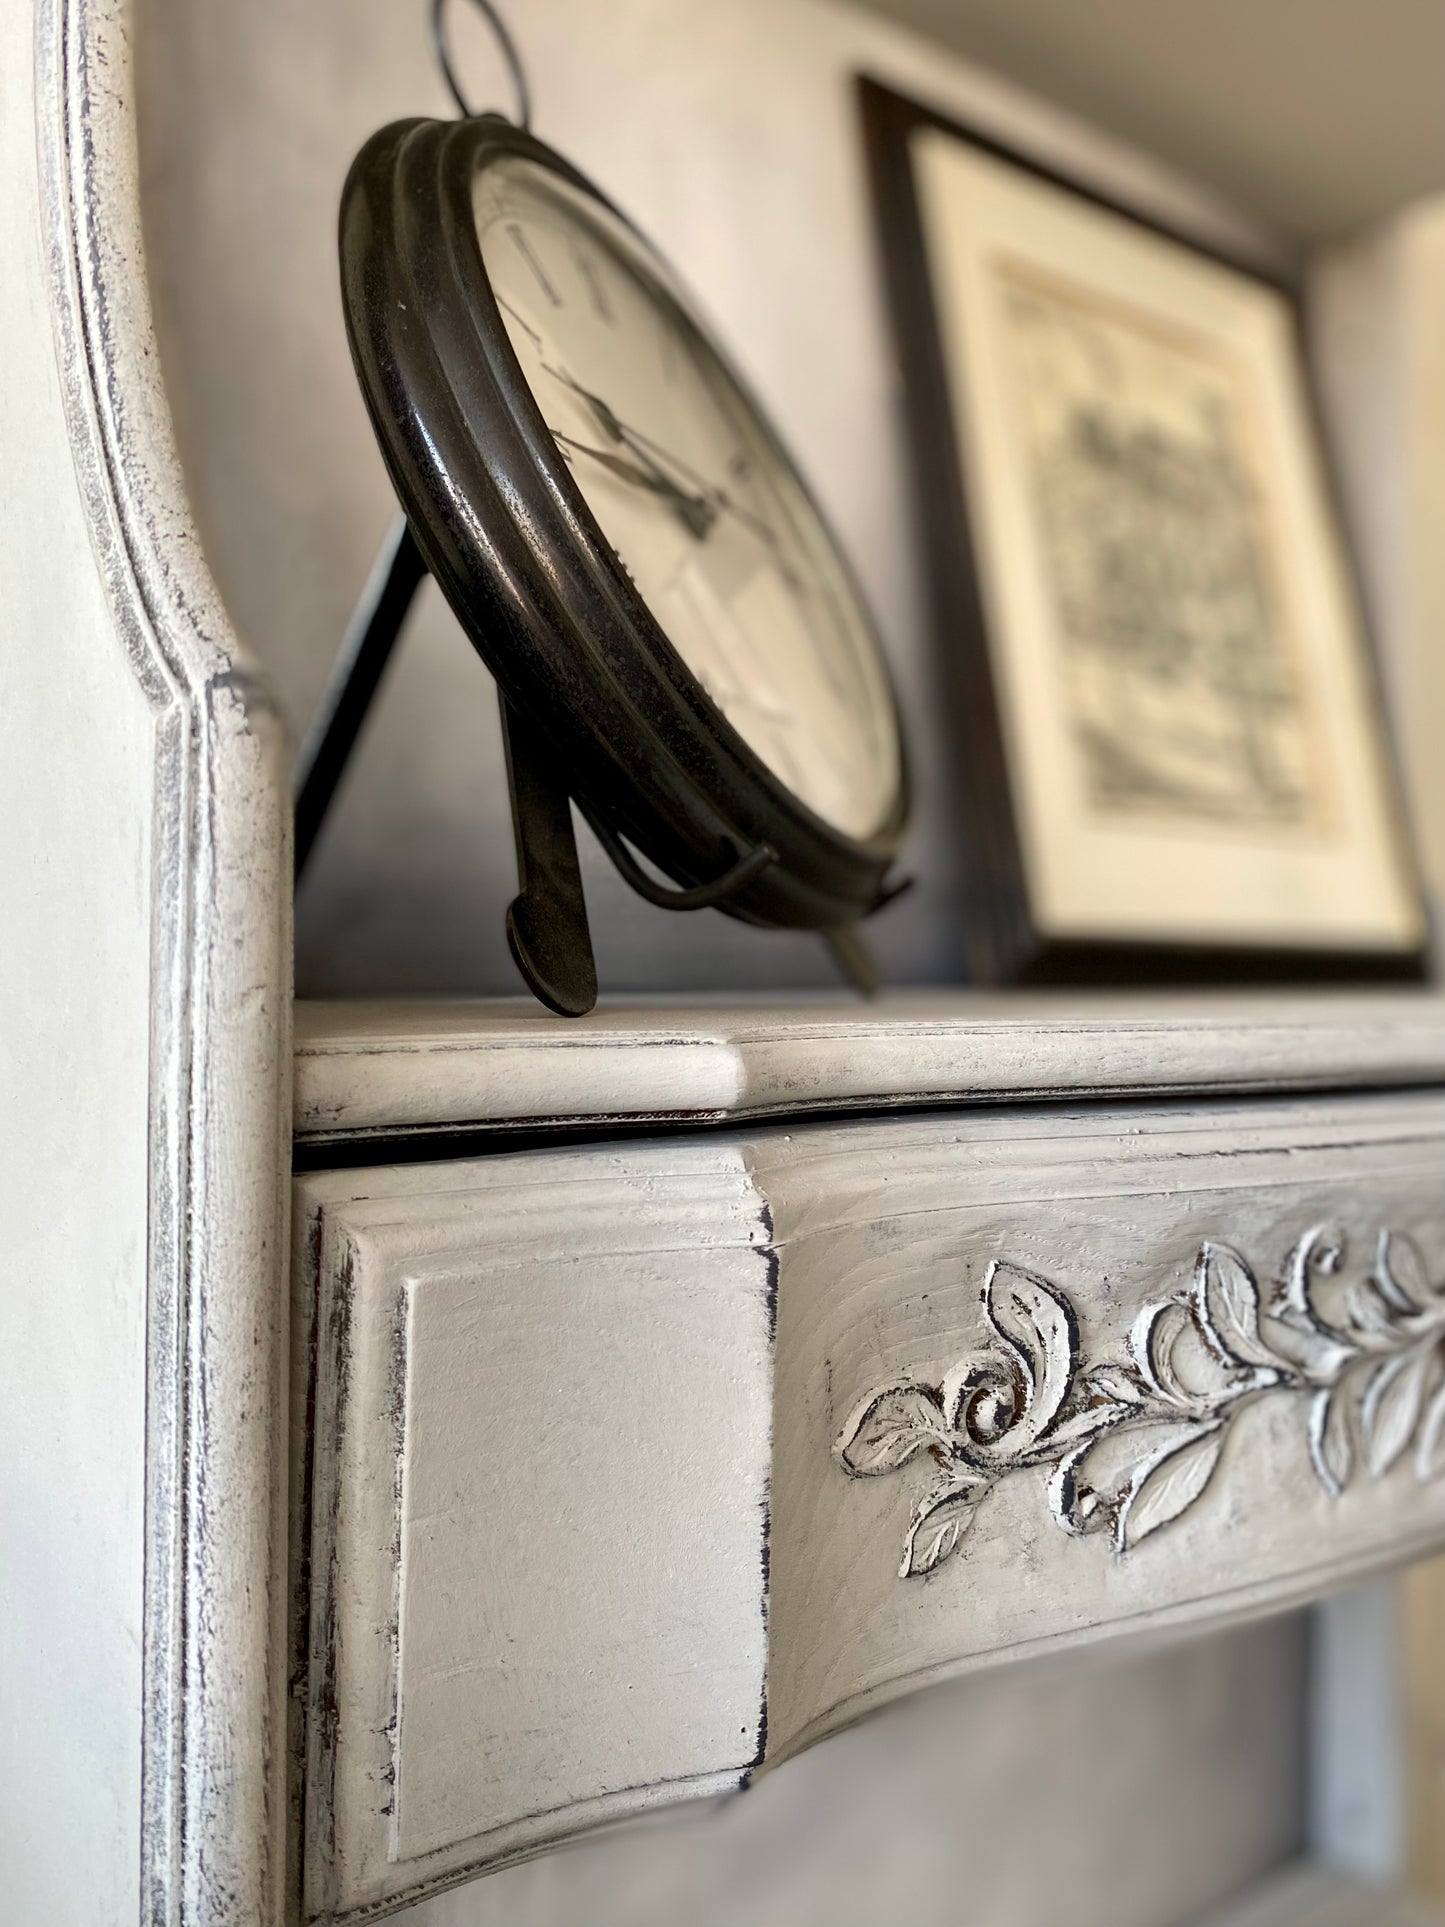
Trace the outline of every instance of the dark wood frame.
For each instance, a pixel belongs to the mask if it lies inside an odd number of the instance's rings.
[[[972,981],[1049,983],[1234,982],[1421,979],[1428,971],[1427,951],[1352,951],[1280,943],[1272,947],[1046,938],[1033,927],[991,662],[967,493],[957,448],[949,384],[909,148],[914,129],[932,126],[1061,190],[1273,288],[1286,298],[1301,340],[1298,286],[1094,189],[865,75],[857,78],[864,136],[891,316],[902,368],[904,401],[917,490],[917,515],[951,728],[961,751],[955,764],[966,882],[965,969]],[[1380,726],[1401,845],[1416,895],[1423,901],[1382,704]],[[1337,526],[1340,520],[1332,487],[1329,504]]]

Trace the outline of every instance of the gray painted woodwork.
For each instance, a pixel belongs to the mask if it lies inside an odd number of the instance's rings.
[[[294,1568],[311,1576],[295,1638],[309,1685],[303,1831],[307,1915],[330,1922],[654,1804],[736,1785],[921,1684],[1126,1633],[1137,1639],[1279,1609],[1445,1541],[1445,1099],[1431,1092],[1138,1109],[994,1110],[547,1151],[317,1175],[297,1186],[297,1400],[315,1431]]]
[[[195,542],[155,351],[140,239],[127,7],[112,0],[44,0],[0,15],[3,169],[0,297],[6,504],[0,523],[0,599],[6,611],[0,883],[9,912],[0,965],[6,1080],[3,1337],[9,1434],[4,1598],[5,1722],[14,1749],[1,1850],[10,1916],[27,1923],[273,1920],[280,1903],[280,1813],[272,1774],[280,1743],[281,1411],[290,1029],[290,928],[285,756],[276,708],[232,632]]]
[[[788,1113],[1065,1096],[1196,1094],[1429,1084],[1445,1076],[1445,1003],[1428,993],[1260,996],[1219,994],[980,995],[892,992],[875,1001],[642,1005],[618,1001],[572,1030],[524,1001],[422,1003],[301,1002],[296,1011],[295,1132],[310,1154],[373,1134],[671,1119],[700,1122]]]
[[[305,1014],[295,1113],[309,1147],[418,1130],[653,1119],[654,1140],[306,1177],[300,1199],[358,1252],[349,1277],[302,1238],[287,1406],[287,1134],[293,1112],[287,717],[302,719],[388,510],[337,331],[330,248],[335,187],[354,142],[384,115],[438,103],[405,10],[36,0],[1,14],[0,391],[8,487],[0,531],[3,660],[0,1014],[7,1071],[0,1348],[9,1431],[0,1645],[16,1764],[0,1824],[7,1907],[22,1926],[277,1927],[298,1915],[289,1797],[304,1799],[321,1905],[400,1893],[627,1808],[738,1779],[761,1750],[760,1803],[812,1766],[785,1756],[903,1688],[1010,1654],[1285,1606],[1437,1537],[1437,1495],[1401,1463],[1324,1491],[1293,1387],[1240,1413],[1209,1485],[1122,1558],[1050,1514],[1043,1461],[996,1478],[967,1535],[928,1579],[898,1576],[919,1463],[864,1481],[838,1462],[852,1411],[904,1379],[933,1393],[970,1349],[993,1360],[988,1426],[1016,1444],[1025,1354],[980,1296],[991,1254],[1066,1296],[1094,1364],[1126,1354],[1126,1307],[1185,1282],[1202,1240],[1229,1237],[1265,1281],[1328,1203],[1367,1269],[1375,1230],[1409,1231],[1438,1276],[1441,1019],[1427,1000],[1153,1011],[936,1000],[864,1013],[831,1004],[614,1008],[570,1031],[521,1007]],[[893,30],[820,5],[626,0],[599,51],[580,0],[548,0],[522,29],[550,89],[541,122],[632,205],[702,291],[815,475],[877,601],[921,748],[920,892],[879,934],[895,978],[948,976],[956,902],[947,796],[846,76],[859,61],[1263,256],[1271,237],[1143,159]],[[342,814],[302,947],[313,986],[498,987],[506,866],[482,677],[434,606],[418,626]],[[647,987],[824,981],[815,955],[723,925],[660,926],[601,883],[604,975]],[[1241,1880],[1286,1849],[1301,1790],[1278,1751],[1297,1730],[1287,1682],[1254,1707],[1267,1760],[1245,1800],[1205,1753],[1197,1781]],[[1032,1707],[1077,1707],[1072,1770],[1110,1693],[1146,1729],[1166,1705],[1143,1672],[1112,1688],[1073,1674],[966,1717],[982,1748]],[[475,1693],[492,1613],[542,1654],[540,1677],[508,1687],[509,1746]],[[1177,1661],[1233,1708],[1266,1650],[1298,1663],[1297,1627]],[[628,1663],[587,1606],[590,1587],[649,1629]],[[480,1516],[516,1555],[464,1597]],[[837,238],[805,287],[790,264],[798,227]],[[888,1759],[883,1722],[837,1741],[864,1774]],[[608,1715],[579,1730],[558,1690],[592,1679]],[[299,1670],[288,1715],[289,1660],[334,1655],[344,1696]],[[588,1506],[573,1536],[558,1480],[576,1461]],[[861,1105],[917,1108],[887,1122],[794,1116]],[[473,1694],[470,1727],[449,1726],[448,1665]],[[288,1530],[338,1563],[284,1571]],[[353,1324],[319,1323],[307,1348],[313,1285]],[[392,1806],[366,1765],[402,1749]],[[557,1402],[559,1355],[592,1396]],[[605,1450],[583,1453],[588,1418],[608,1416]],[[509,1317],[510,1374],[485,1320]],[[1140,1927],[1161,1894],[1129,1888]]]

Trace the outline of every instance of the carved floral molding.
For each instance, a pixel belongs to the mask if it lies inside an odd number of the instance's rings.
[[[991,1263],[983,1287],[983,1313],[995,1343],[958,1361],[938,1384],[901,1379],[874,1391],[856,1408],[833,1448],[840,1466],[853,1478],[893,1473],[920,1454],[933,1459],[942,1475],[915,1505],[906,1533],[900,1577],[927,1575],[956,1551],[980,1503],[999,1480],[1024,1468],[1047,1468],[1049,1506],[1060,1527],[1075,1537],[1107,1532],[1122,1555],[1198,1502],[1216,1472],[1230,1427],[1244,1407],[1264,1397],[1288,1396],[1301,1402],[1315,1474],[1327,1493],[1337,1498],[1361,1464],[1376,1478],[1388,1472],[1414,1442],[1415,1475],[1423,1482],[1445,1474],[1445,1282],[1431,1283],[1414,1241],[1397,1233],[1381,1232],[1372,1272],[1345,1284],[1343,1233],[1316,1225],[1293,1246],[1279,1279],[1263,1287],[1243,1255],[1226,1244],[1204,1243],[1188,1290],[1144,1307],[1130,1330],[1126,1360],[1082,1364],[1078,1320],[1066,1294],[1043,1278],[1003,1260]]]

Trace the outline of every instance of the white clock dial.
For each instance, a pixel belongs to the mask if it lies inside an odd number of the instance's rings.
[[[483,261],[522,371],[590,510],[674,648],[737,732],[799,799],[832,827],[861,839],[881,829],[892,811],[900,784],[900,751],[891,699],[869,627],[824,528],[767,430],[705,341],[656,261],[608,210],[530,160],[506,157],[480,171],[473,195]]]

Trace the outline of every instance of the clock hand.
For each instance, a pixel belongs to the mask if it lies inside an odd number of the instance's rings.
[[[579,441],[549,425],[549,431],[562,447],[590,457],[626,482],[659,495],[668,502],[690,533],[699,541],[704,540],[717,518],[717,509],[703,497],[690,495],[653,463],[640,467],[610,452]]]
[[[776,533],[764,519],[735,501],[725,488],[708,480],[693,466],[661,446],[641,431],[619,422],[624,440],[636,450],[640,444],[684,474],[717,506],[737,519],[770,548],[776,551],[779,545]]]
[[[683,493],[677,484],[639,442],[639,438],[625,429],[606,402],[584,390],[569,375],[557,375],[587,401],[606,434],[623,446],[627,447],[642,466],[655,480],[660,491],[669,490]],[[704,483],[702,493],[691,499],[706,506],[708,491]],[[602,451],[591,451],[600,457]],[[686,465],[674,463],[677,468]]]
[[[775,568],[796,594],[800,587],[797,575],[786,559],[776,532],[766,520],[737,502],[725,488],[711,481],[692,465],[663,447],[642,431],[621,422],[613,415],[612,419],[622,441],[640,455],[649,450],[690,479],[703,495],[720,509],[733,517],[771,552]]]
[[[705,498],[732,515],[776,552],[779,539],[768,523],[733,500],[727,491],[704,476],[693,466],[663,447],[642,431],[622,422],[604,398],[587,389],[565,370],[554,368],[544,360],[542,365],[550,375],[570,388],[588,403],[604,432],[656,468],[654,457],[662,459],[688,478]]]

